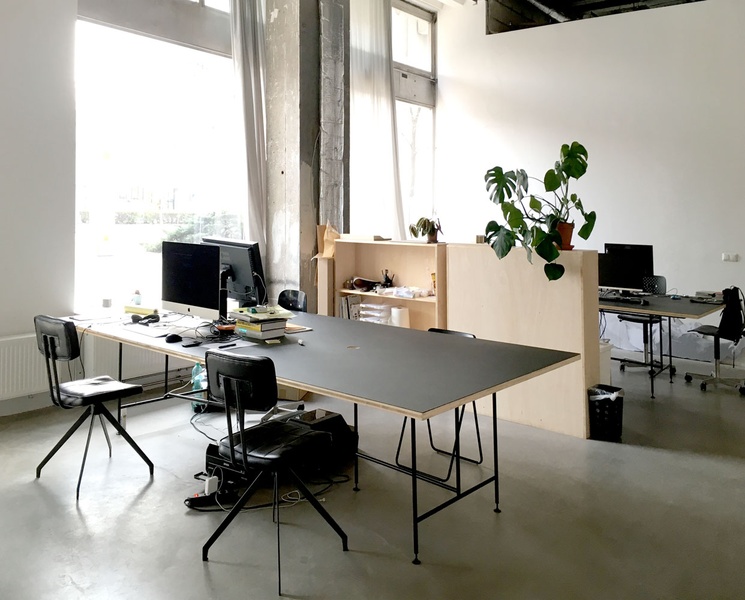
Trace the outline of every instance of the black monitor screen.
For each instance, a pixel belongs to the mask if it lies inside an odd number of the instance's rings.
[[[220,313],[220,251],[217,247],[198,244],[164,241],[162,245],[162,285],[161,296],[163,309],[183,314],[188,314],[209,320],[219,319]]]
[[[243,307],[249,307],[267,303],[264,274],[259,246],[257,242],[211,237],[206,237],[201,240],[205,244],[218,246],[220,252],[223,274],[228,297],[234,299]]]
[[[653,245],[645,245],[605,243],[605,254],[599,254],[599,287],[643,291],[643,278],[654,275],[653,254]]]

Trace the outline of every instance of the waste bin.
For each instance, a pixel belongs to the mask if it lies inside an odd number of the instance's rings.
[[[623,389],[603,384],[599,384],[588,389],[590,435],[590,439],[602,441],[621,442],[622,434],[623,408]]]

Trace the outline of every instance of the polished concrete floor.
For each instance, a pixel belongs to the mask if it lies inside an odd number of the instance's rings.
[[[615,363],[612,382],[625,390],[623,444],[588,441],[499,421],[501,514],[494,513],[492,488],[483,489],[423,522],[420,532],[422,565],[412,565],[410,487],[405,476],[368,462],[361,465],[361,492],[354,493],[351,482],[339,483],[322,495],[325,505],[349,535],[350,552],[342,552],[339,539],[306,502],[282,510],[283,594],[289,598],[388,599],[714,599],[745,598],[745,402],[734,390],[702,391],[683,382],[681,363],[674,384],[659,378],[656,399],[650,399],[647,377],[638,369],[620,373]],[[109,460],[101,430],[94,433],[79,502],[75,502],[75,486],[85,435],[78,432],[35,479],[35,467],[76,417],[76,412],[51,409],[0,419],[0,473],[6,486],[0,516],[0,597],[18,599],[276,599],[276,538],[270,510],[242,513],[210,550],[210,562],[201,562],[201,547],[222,518],[222,513],[191,511],[182,502],[202,485],[193,475],[203,469],[207,438],[220,436],[224,417],[216,413],[200,416],[197,430],[190,424],[191,410],[187,403],[163,403],[129,410],[128,429],[156,465],[152,480],[145,465],[119,436],[113,436],[114,454]],[[362,408],[362,448],[390,458],[396,441],[400,419]],[[316,395],[307,406],[334,409],[351,421],[350,406]],[[446,498],[444,491],[420,485],[420,499],[425,506]],[[489,471],[488,467],[466,469],[466,480]],[[433,469],[444,466],[423,450]],[[444,436],[451,420],[435,426]]]

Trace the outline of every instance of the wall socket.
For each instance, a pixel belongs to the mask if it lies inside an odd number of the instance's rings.
[[[722,261],[725,262],[738,262],[740,259],[739,254],[735,253],[722,253]]]

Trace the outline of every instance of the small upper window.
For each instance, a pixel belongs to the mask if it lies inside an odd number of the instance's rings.
[[[434,72],[433,63],[433,30],[432,15],[415,7],[395,2],[392,11],[392,45],[393,61],[401,65],[407,66],[425,73],[430,73]]]

